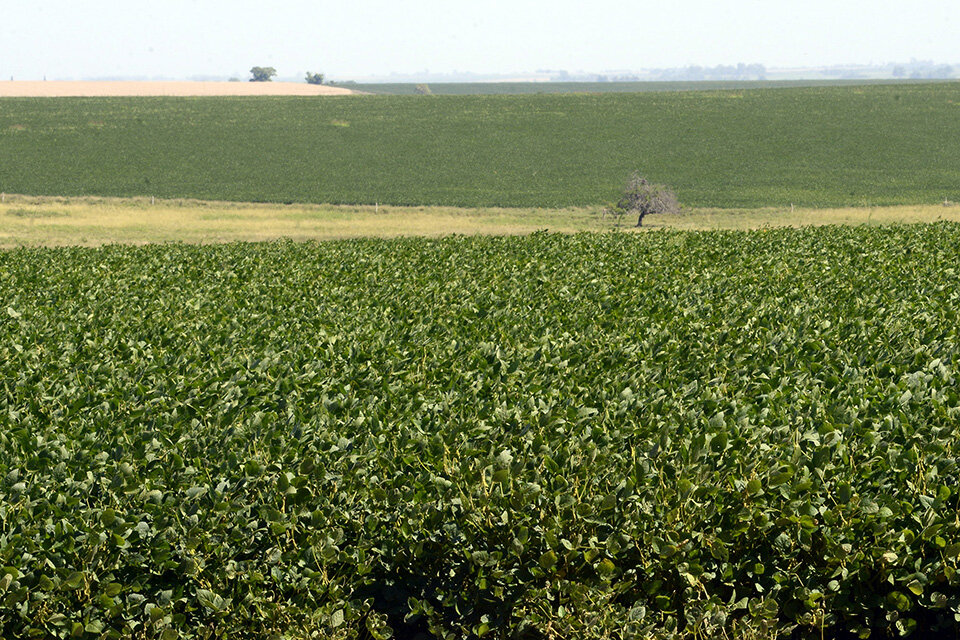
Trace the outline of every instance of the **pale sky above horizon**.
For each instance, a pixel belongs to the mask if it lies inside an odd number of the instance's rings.
[[[246,76],[250,66],[275,66],[280,76],[300,76],[309,69],[337,79],[425,71],[507,74],[544,69],[597,72],[700,65],[759,63],[774,68],[932,60],[937,63],[960,64],[960,4],[955,0],[916,0],[910,4],[871,0],[736,0],[724,3],[706,0],[595,0],[589,4],[578,0],[478,0],[466,3],[437,0],[331,2],[323,0],[288,0],[273,4],[250,0],[88,0],[0,0],[0,79],[25,80],[138,76],[181,78],[201,75]]]

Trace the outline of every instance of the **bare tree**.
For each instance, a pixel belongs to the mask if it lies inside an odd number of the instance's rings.
[[[604,210],[604,215],[609,214],[619,221],[625,215],[637,215],[637,227],[642,226],[643,217],[650,214],[679,213],[681,206],[674,192],[665,186],[651,183],[637,172],[634,172],[629,179],[619,200],[614,204]]]

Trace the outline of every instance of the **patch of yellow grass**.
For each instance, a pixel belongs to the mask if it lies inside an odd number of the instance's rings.
[[[695,209],[669,219],[653,217],[648,218],[651,227],[686,229],[753,229],[767,227],[793,227],[837,224],[844,225],[881,225],[932,222],[943,220],[960,222],[960,206],[937,204],[933,205],[914,205],[871,207],[852,207],[815,209],[786,207],[743,210],[719,209]]]
[[[211,243],[289,238],[296,240],[363,237],[432,236],[455,234],[523,234],[544,229],[557,232],[596,231],[617,229],[611,219],[601,217],[599,208],[555,209],[515,208],[480,208],[261,204],[139,198],[71,198],[6,195],[0,207],[0,247],[76,245],[94,246],[111,243],[137,244],[178,241],[197,243]],[[918,205],[914,206],[813,209],[774,208],[753,210],[689,209],[676,216],[648,216],[642,230],[673,229],[736,229],[833,224],[884,224],[960,220],[960,206]],[[623,231],[633,231],[632,220],[624,219]]]
[[[583,209],[555,210],[527,209],[424,207],[253,204],[180,200],[32,197],[7,195],[5,204],[0,204],[0,246],[19,246],[98,245],[112,243],[141,243],[179,241],[201,243],[268,240],[282,238],[319,240],[368,236],[387,237],[407,235],[430,236],[457,234],[521,234],[543,229],[564,232],[604,228],[596,213]]]

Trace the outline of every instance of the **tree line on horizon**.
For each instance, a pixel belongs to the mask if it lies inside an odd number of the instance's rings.
[[[251,78],[248,80],[251,82],[270,82],[277,73],[275,67],[267,67],[255,66],[250,69]],[[306,71],[305,82],[309,84],[320,85],[324,83],[324,74]]]

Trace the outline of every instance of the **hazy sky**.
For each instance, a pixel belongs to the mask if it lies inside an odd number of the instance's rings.
[[[310,69],[338,78],[424,71],[499,73],[552,69],[599,71],[745,62],[790,67],[928,59],[941,63],[960,63],[960,5],[957,0],[800,0],[592,0],[475,0],[467,3],[454,0],[283,0],[273,3],[255,0],[0,0],[0,79],[23,79],[133,76],[185,78],[196,75],[243,75],[252,65],[274,66],[281,76],[297,76]]]

